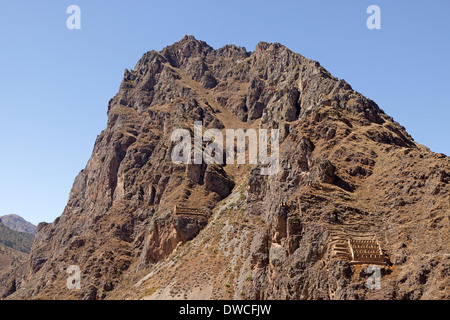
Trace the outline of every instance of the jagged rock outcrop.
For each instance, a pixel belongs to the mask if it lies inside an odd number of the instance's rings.
[[[449,158],[432,152],[415,142],[402,127],[380,109],[377,104],[352,89],[348,83],[333,76],[318,63],[293,52],[278,43],[259,43],[253,53],[231,44],[216,50],[191,36],[186,37],[159,52],[151,51],[143,55],[133,70],[125,70],[118,94],[108,102],[108,127],[97,137],[91,159],[76,178],[64,213],[52,223],[39,225],[29,259],[22,269],[2,278],[2,296],[13,299],[34,298],[110,299],[119,298],[351,299],[449,299],[450,293],[449,274],[450,270],[449,243],[450,171]],[[187,129],[192,135],[194,121],[203,121],[203,129],[280,129],[280,171],[273,175],[261,175],[261,165],[240,165],[174,164],[170,158],[174,144],[169,137],[175,129]],[[349,229],[353,234],[374,234],[386,252],[387,264],[382,267],[382,287],[378,290],[367,290],[365,267],[331,256],[330,233],[331,228]],[[82,290],[66,290],[67,268],[77,264],[82,272]],[[208,216],[176,216],[172,210],[175,204],[206,210]]]

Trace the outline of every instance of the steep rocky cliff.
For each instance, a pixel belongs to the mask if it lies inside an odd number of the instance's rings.
[[[40,223],[28,262],[1,280],[4,297],[13,299],[54,298],[89,299],[227,298],[244,299],[450,299],[449,211],[450,203],[450,159],[414,142],[407,132],[372,101],[352,89],[349,84],[334,77],[318,63],[293,52],[278,43],[259,43],[253,53],[231,44],[216,50],[191,36],[187,36],[163,50],[146,52],[132,71],[126,69],[118,94],[108,103],[108,126],[97,138],[91,158],[76,178],[64,213],[51,224]],[[261,175],[261,165],[174,164],[171,159],[172,143],[170,137],[175,129],[184,128],[193,132],[194,121],[203,121],[203,129],[280,129],[280,171],[274,175]],[[386,261],[381,267],[381,288],[374,290],[367,288],[366,264],[356,264],[333,253],[333,242],[337,234],[377,239]],[[66,286],[68,265],[78,265],[81,271],[81,290],[69,290]],[[200,209],[205,215],[174,214],[174,205]]]

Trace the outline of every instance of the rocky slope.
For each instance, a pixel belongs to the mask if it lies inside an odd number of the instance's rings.
[[[36,226],[17,215],[11,214],[12,215],[8,215],[0,216],[0,221],[6,226],[11,229],[16,231],[34,234],[36,233]]]
[[[14,249],[5,245],[0,242],[0,277],[11,272],[12,269],[16,268],[25,263],[28,257],[28,254]]]
[[[30,256],[26,264],[1,279],[3,297],[11,299],[157,299],[161,298],[178,299],[446,299],[450,298],[449,214],[450,200],[450,159],[416,143],[405,130],[373,102],[352,89],[349,84],[334,77],[316,62],[295,53],[277,43],[259,43],[253,53],[231,44],[216,50],[191,36],[186,37],[159,52],[151,51],[143,55],[133,70],[126,70],[118,94],[108,103],[108,126],[97,138],[91,158],[75,180],[67,206],[61,216],[52,223],[39,223]],[[260,175],[261,165],[176,165],[171,160],[172,143],[169,138],[174,129],[185,128],[192,131],[194,120],[203,120],[203,129],[276,128],[280,129],[280,171],[275,175]],[[375,236],[385,252],[387,265],[382,267],[381,289],[371,290],[365,286],[368,276],[365,265],[355,265],[332,255],[332,240],[337,231]],[[66,269],[70,265],[79,265],[81,273],[81,290],[68,290]],[[174,204],[203,209],[207,216],[173,215]]]
[[[28,255],[33,241],[34,235],[32,234],[17,231],[9,228],[0,221],[0,277],[5,274],[7,274],[27,261]]]

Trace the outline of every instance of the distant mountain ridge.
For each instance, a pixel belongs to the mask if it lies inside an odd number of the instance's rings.
[[[0,216],[0,220],[4,225],[13,230],[26,233],[35,234],[36,232],[36,226],[17,215],[13,214],[9,215]]]

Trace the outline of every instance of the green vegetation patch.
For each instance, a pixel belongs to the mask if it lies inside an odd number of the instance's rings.
[[[6,246],[11,248],[22,252],[29,253],[32,244],[34,239],[34,235],[27,233],[15,231],[10,229],[0,222],[0,243]]]

